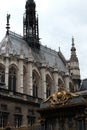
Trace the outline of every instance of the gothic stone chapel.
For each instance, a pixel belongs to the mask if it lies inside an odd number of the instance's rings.
[[[31,126],[36,122],[40,115],[35,109],[40,108],[40,104],[42,100],[47,98],[52,94],[59,90],[58,89],[62,87],[63,88],[70,92],[74,92],[78,91],[80,84],[80,75],[79,62],[78,58],[76,54],[76,50],[74,40],[74,38],[72,38],[71,49],[70,59],[69,60],[65,59],[65,58],[60,49],[58,50],[60,51],[55,51],[47,47],[42,45],[40,41],[39,32],[38,16],[36,13],[36,5],[34,1],[35,0],[27,0],[26,3],[25,8],[25,12],[23,18],[23,36],[22,36],[11,31],[10,30],[10,16],[8,13],[7,16],[6,33],[2,41],[0,41],[0,127],[4,127],[7,126],[8,121],[9,122],[11,126],[18,127],[22,126],[24,123],[26,126],[31,125]]]

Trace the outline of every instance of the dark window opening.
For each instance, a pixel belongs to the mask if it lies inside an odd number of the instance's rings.
[[[9,70],[9,90],[14,91],[15,93],[16,89],[16,70],[14,66],[12,66]]]
[[[36,75],[33,71],[33,95],[34,97],[38,97],[38,92],[37,79]]]
[[[21,126],[22,124],[22,115],[17,115],[17,113],[14,117],[14,126],[17,128]]]
[[[1,104],[1,110],[6,111],[7,111],[7,105],[5,104]]]
[[[3,112],[0,112],[0,127],[2,128],[7,126],[8,120],[8,115]]]
[[[21,113],[21,108],[19,107],[15,107],[15,113]]]
[[[27,116],[28,120],[28,125],[31,126],[35,123],[35,117],[29,116]]]
[[[33,95],[34,97],[38,97],[38,89],[36,84],[33,84]]]
[[[28,109],[28,114],[30,115],[34,115],[34,110],[30,109]]]
[[[51,93],[50,86],[48,82],[46,82],[46,98],[48,98],[49,97]]]
[[[0,66],[0,83],[6,84],[5,83],[5,69],[1,64]]]
[[[50,88],[47,87],[46,92],[46,97],[47,99],[50,95]]]
[[[78,130],[86,130],[85,127],[85,122],[82,118],[82,120],[78,120],[77,126],[78,124]]]

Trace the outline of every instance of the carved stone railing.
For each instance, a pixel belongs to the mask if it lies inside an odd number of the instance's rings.
[[[42,101],[42,99],[37,97],[35,97],[28,95],[16,92],[11,91],[7,89],[3,88],[0,87],[0,96],[10,97],[16,99],[27,101],[35,103],[39,103],[39,105]]]

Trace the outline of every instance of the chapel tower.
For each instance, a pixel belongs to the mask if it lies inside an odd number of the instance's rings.
[[[79,63],[78,58],[76,54],[76,50],[74,42],[74,38],[72,36],[72,44],[71,51],[70,64],[70,71],[73,81],[75,85],[74,86],[74,91],[78,91],[78,90],[80,86],[80,74]]]
[[[24,39],[28,42],[29,46],[33,48],[37,48],[40,49],[39,38],[39,34],[38,19],[38,15],[36,13],[36,5],[34,1],[35,0],[27,0],[26,2],[25,9],[25,13],[23,19],[23,33]]]

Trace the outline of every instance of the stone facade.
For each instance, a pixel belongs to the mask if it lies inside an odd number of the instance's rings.
[[[5,79],[2,80],[5,80],[0,82],[2,82],[6,85],[5,87],[9,90],[9,72],[12,67],[12,70],[14,69],[15,73],[13,76],[15,76],[16,80],[14,81],[16,85],[11,87],[15,87],[15,91],[18,92],[27,94],[33,96],[34,92],[33,93],[34,89],[33,87],[34,83],[36,86],[37,96],[41,98],[46,98],[47,94],[47,88],[48,90],[49,88],[49,93],[51,94],[57,90],[58,90],[59,87],[65,87],[67,90],[72,91],[77,91],[79,87],[80,75],[79,65],[78,62],[70,60],[70,62],[67,62],[62,55],[61,51],[57,52],[41,45],[41,50],[35,50],[31,48],[27,45],[25,44],[26,49],[24,50],[25,49],[20,47],[20,48],[17,49],[21,49],[17,51],[20,51],[15,53],[13,52],[17,50],[11,50],[10,51],[9,47],[7,52],[7,45],[5,45],[9,43],[9,38],[10,39],[12,40],[17,39],[22,41],[23,43],[24,41],[21,36],[21,39],[18,39],[17,35],[16,35],[12,33],[7,36],[7,34],[4,39],[1,43],[0,63],[0,69],[4,71],[4,75],[3,73]],[[38,62],[36,58],[38,58],[40,59]],[[11,44],[13,44],[13,41],[11,41],[10,40]],[[26,51],[28,51],[27,54],[26,56]],[[13,72],[12,73],[11,71],[11,76],[12,74]],[[14,89],[12,88],[10,88],[10,89]],[[44,54],[44,59],[43,57]],[[3,49],[4,47],[4,51]],[[13,49],[12,47],[11,49]],[[48,59],[48,63],[47,61]],[[51,64],[52,62],[52,66]],[[17,54],[18,53],[20,54]],[[48,85],[48,88],[47,87]]]
[[[41,64],[38,68],[38,66],[33,56],[26,59],[23,54],[18,55],[4,54],[6,55],[1,54],[0,57],[0,65],[5,71],[5,80],[6,88],[8,88],[9,70],[9,69],[12,65],[15,69],[16,73],[16,91],[21,93],[25,93],[30,95],[33,96],[33,82],[36,82],[37,80],[38,93],[38,97],[45,98],[46,98],[46,83],[49,82],[48,84],[49,84],[51,92],[52,93],[57,90],[58,90],[58,87],[66,87],[66,89],[70,90],[70,83],[74,85],[73,81],[72,79],[73,75],[69,74],[69,70],[68,69],[66,70],[67,61],[66,63],[64,73],[63,71],[58,69],[58,66],[56,67],[51,68],[51,66],[48,66],[46,62],[44,63],[38,63]],[[71,73],[73,72],[75,77],[75,75],[80,76],[79,72],[78,71],[80,70],[72,70],[71,68]],[[35,79],[33,79],[33,77],[35,74]],[[29,53],[29,57],[32,53],[32,51],[30,55]],[[71,62],[71,66],[72,68],[72,64]],[[79,84],[77,84],[78,86],[79,88]]]

